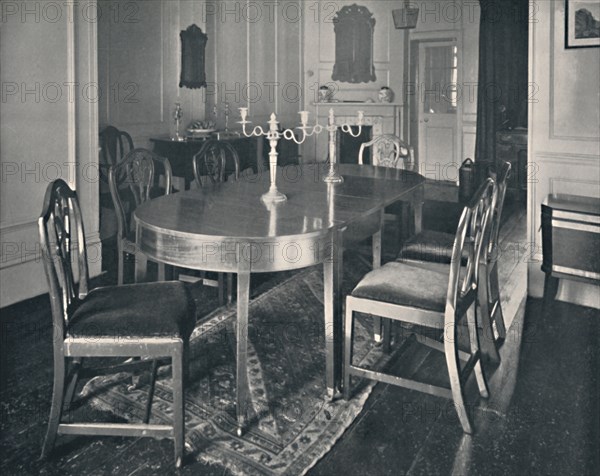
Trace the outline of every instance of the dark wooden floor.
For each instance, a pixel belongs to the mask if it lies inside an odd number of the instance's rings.
[[[599,418],[600,315],[597,310],[560,303],[544,314],[540,300],[527,300],[516,315],[501,351],[502,363],[496,367],[488,366],[491,395],[489,401],[472,400],[477,432],[473,437],[463,435],[453,409],[446,401],[404,389],[379,384],[370,397],[363,411],[330,452],[309,471],[311,475],[334,475],[499,474],[590,475],[599,473],[600,422]],[[0,322],[1,351],[0,372],[0,471],[4,474],[127,474],[174,474],[172,442],[138,438],[60,437],[52,458],[47,461],[37,461],[48,418],[52,376],[52,333],[47,295],[3,310]],[[414,342],[391,365],[400,374],[427,375],[435,381],[445,378],[444,363],[431,350],[418,348]],[[223,469],[188,461],[181,474],[227,475]],[[514,265],[506,276],[518,285]],[[90,412],[86,417],[94,417],[92,409],[80,408],[77,412]],[[471,388],[467,393],[473,397],[477,392]]]

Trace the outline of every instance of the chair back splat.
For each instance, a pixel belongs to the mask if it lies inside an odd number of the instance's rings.
[[[121,162],[128,153],[134,149],[133,141],[131,137],[128,133],[113,126],[107,126],[99,133],[100,157],[99,169],[101,189],[101,194],[109,194],[108,186],[108,171],[110,167]]]
[[[109,168],[109,185],[117,222],[118,272],[118,284],[123,284],[123,252],[135,254],[137,250],[133,233],[132,217],[134,209],[146,201],[161,195],[167,195],[171,193],[172,177],[172,171],[169,160],[156,154],[148,149],[138,148],[128,153],[121,162]],[[158,185],[160,175],[164,176],[164,188]],[[128,199],[127,192],[132,199]],[[165,270],[163,265],[160,269]]]
[[[75,194],[65,182],[59,179],[52,183],[47,189],[44,200],[43,212],[38,221],[38,225],[44,269],[49,285],[52,312],[55,329],[61,329],[64,336],[64,327],[68,322],[68,312],[71,305],[88,294],[88,284],[89,276],[81,211]],[[73,263],[77,266],[78,273],[75,277]]]
[[[107,168],[120,162],[125,156],[129,152],[134,149],[133,141],[130,135],[126,132],[120,130],[113,126],[108,126],[100,132],[100,139],[101,155],[103,162],[101,165]]]
[[[501,221],[508,181],[511,173],[511,162],[504,162],[499,165],[500,170],[496,172],[496,166],[492,167],[489,172],[489,176],[493,179],[496,185],[496,190],[493,199],[490,238],[490,246],[489,250],[491,254],[491,259],[495,259],[499,237],[499,233],[501,226]]]
[[[199,152],[194,155],[193,160],[193,168],[195,180],[200,188],[206,179],[213,183],[224,182],[228,173],[233,174],[234,180],[238,180],[240,172],[240,161],[238,153],[230,143],[216,140],[208,140],[202,147]]]
[[[468,307],[474,300],[478,288],[480,264],[486,257],[482,250],[488,248],[490,236],[492,204],[494,196],[494,181],[489,177],[481,186],[464,208],[459,221],[455,238],[450,266],[449,283],[447,297],[446,313],[447,317],[461,306],[461,300],[466,300],[464,304]],[[461,263],[465,248],[467,244],[469,249],[467,261],[463,274]]]
[[[238,180],[240,173],[240,161],[238,153],[232,145],[228,142],[213,140],[207,140],[199,152],[193,156],[193,170],[196,184],[200,188],[211,184],[220,183],[225,181],[228,173],[232,175],[233,180]],[[225,286],[223,273],[218,273],[218,280],[216,283],[203,277],[203,283],[211,285],[217,284],[219,292],[219,302],[224,305],[225,299]],[[233,275],[227,272],[227,303],[231,304],[233,297]]]
[[[414,170],[414,165],[413,148],[396,136],[392,134],[385,134],[374,137],[371,141],[361,144],[359,151],[359,156],[358,163],[363,165],[363,155],[366,148],[372,148],[371,159],[372,165],[377,166],[410,170]]]

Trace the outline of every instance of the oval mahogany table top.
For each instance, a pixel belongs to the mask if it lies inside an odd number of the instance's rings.
[[[348,225],[380,210],[384,207],[399,200],[423,184],[425,179],[416,172],[365,165],[341,164],[338,168],[345,181],[339,184],[326,184],[321,179],[327,170],[324,164],[306,164],[277,168],[277,188],[288,197],[286,201],[268,206],[260,200],[269,187],[269,171],[242,177],[237,181],[214,184],[199,190],[188,190],[160,197],[144,203],[135,210],[134,215],[138,227],[175,237],[214,241],[260,241],[273,237],[292,239],[327,235],[332,227]]]

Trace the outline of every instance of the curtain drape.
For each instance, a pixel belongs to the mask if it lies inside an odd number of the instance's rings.
[[[528,0],[479,0],[481,8],[480,33],[476,147],[475,157],[477,161],[495,162],[495,135],[497,131],[519,127],[527,127],[528,73]]]

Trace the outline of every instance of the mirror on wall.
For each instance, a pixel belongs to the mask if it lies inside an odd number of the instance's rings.
[[[333,81],[353,83],[366,83],[376,81],[375,67],[373,61],[373,36],[375,21],[372,14],[366,7],[353,4],[340,9],[334,18],[335,45],[335,63],[332,76]]]
[[[186,87],[192,89],[196,89],[206,87],[205,60],[205,50],[208,39],[208,37],[197,25],[193,24],[185,30],[180,32],[182,57],[181,66],[181,73],[179,87]]]

